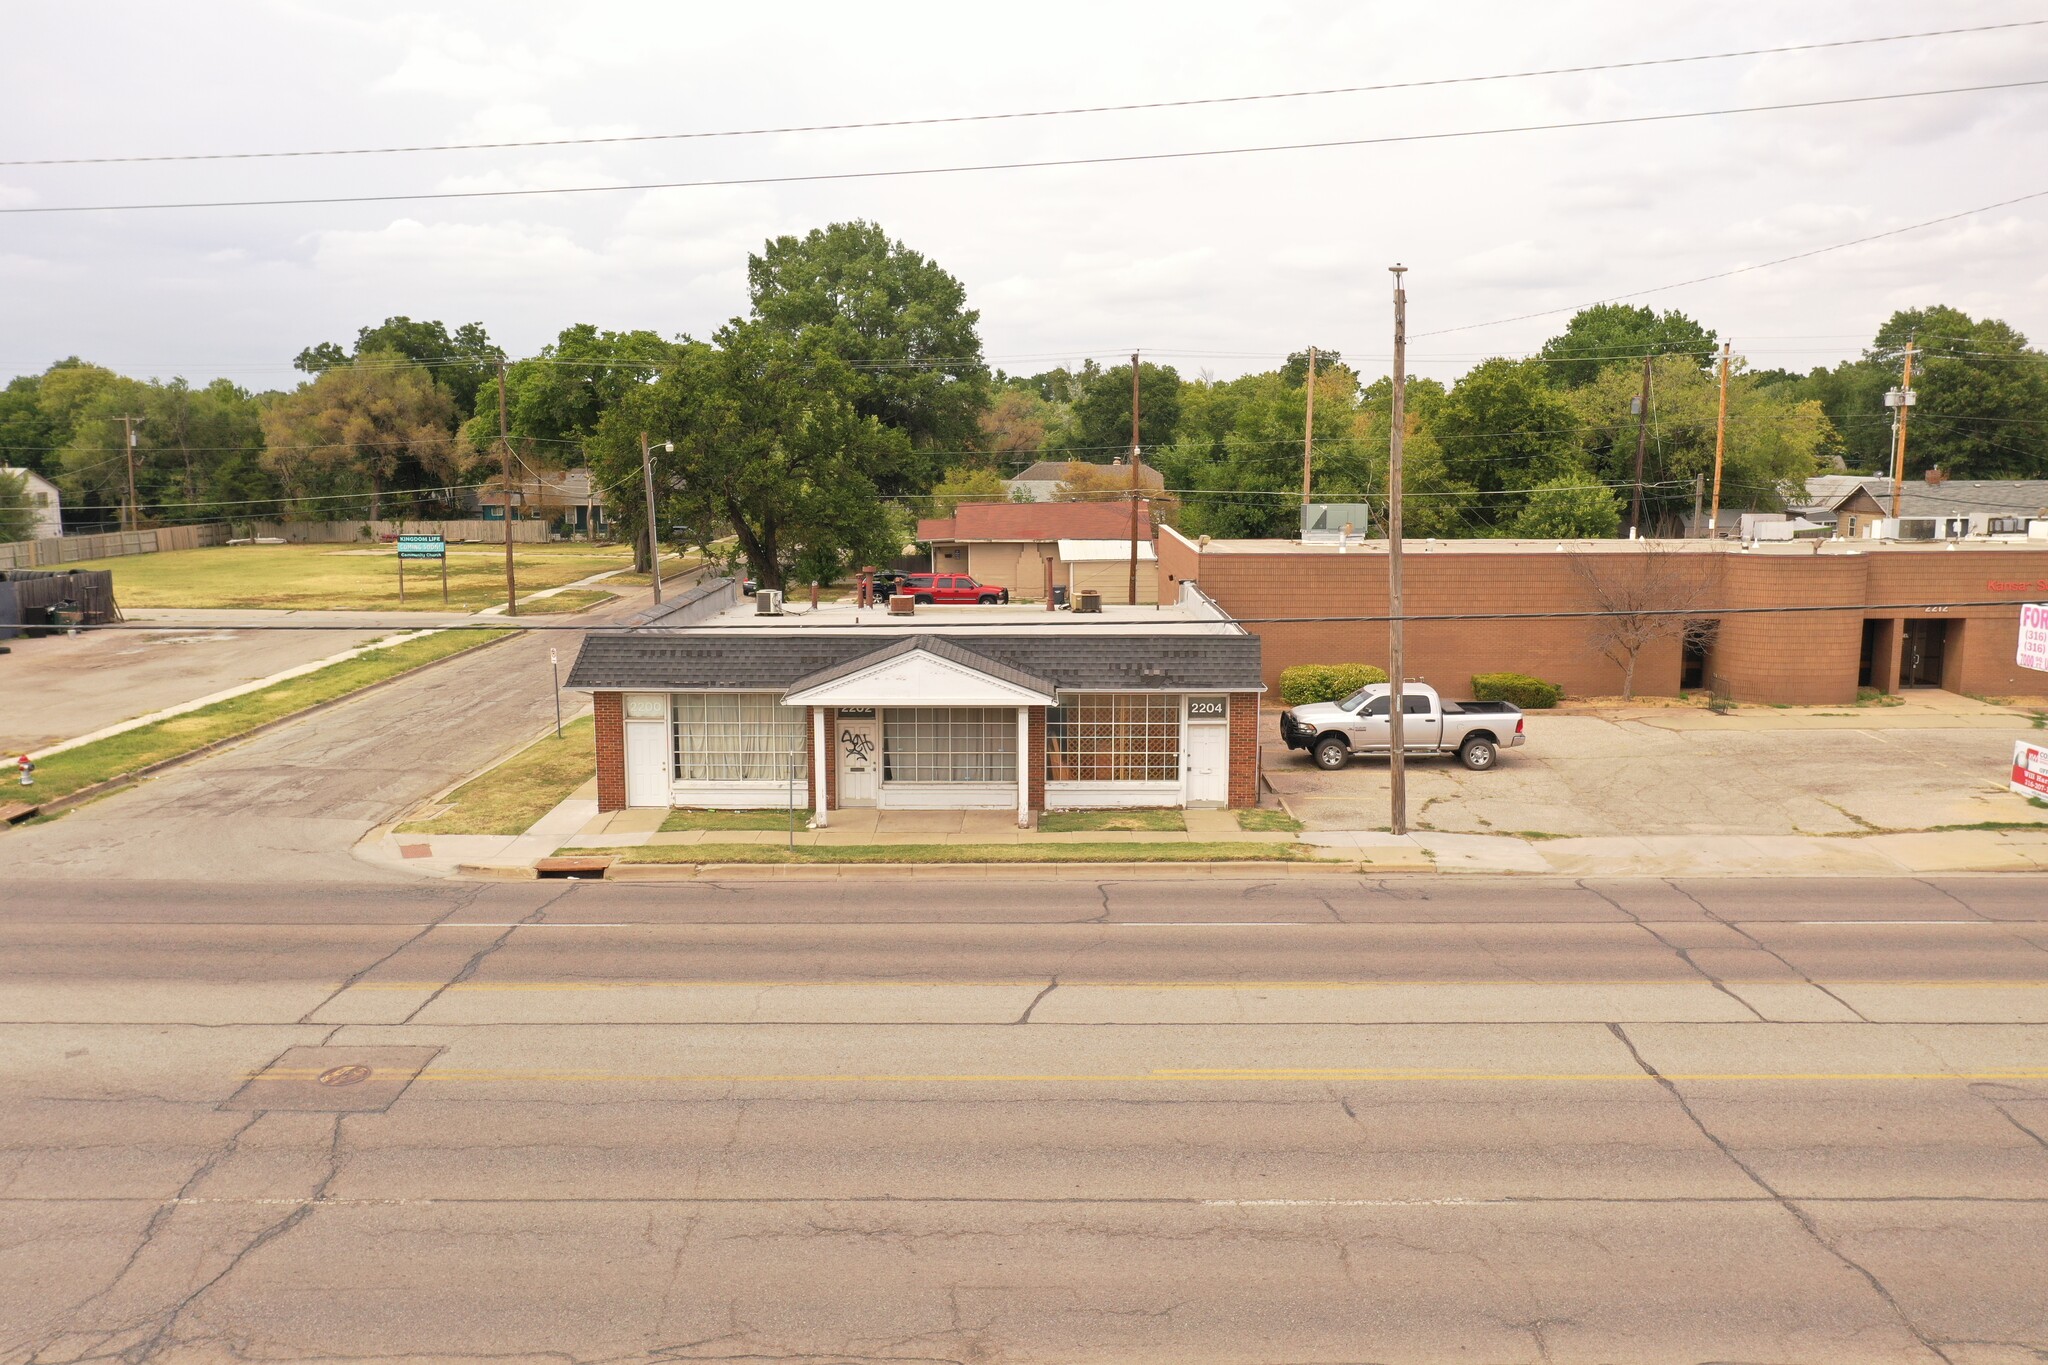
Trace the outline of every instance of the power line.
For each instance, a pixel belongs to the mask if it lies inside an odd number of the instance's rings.
[[[435,201],[457,201],[846,181],[1203,159],[1298,151],[1425,142],[1515,134],[1663,123],[1733,115],[1861,105],[1882,102],[2035,87],[2048,84],[2048,78],[1968,86],[1539,124],[1167,152],[1137,153],[877,170],[801,173],[664,182],[459,191],[433,191],[230,200],[174,201],[0,207],[0,214],[19,215]]]
[[[1242,104],[1417,89],[1666,66],[1797,52],[1836,49],[2039,26],[2048,20],[2039,19],[1691,55],[1490,74],[1265,93],[976,114],[706,131],[371,147],[0,160],[0,167],[124,164],[331,157],[610,145],[951,125]]]

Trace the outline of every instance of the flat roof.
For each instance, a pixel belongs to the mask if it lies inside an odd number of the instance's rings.
[[[956,605],[919,605],[911,616],[893,616],[885,606],[858,608],[850,601],[822,603],[814,609],[800,602],[786,602],[782,616],[758,616],[753,601],[743,598],[740,603],[687,626],[665,627],[654,624],[648,628],[674,634],[800,635],[821,632],[954,636],[1027,635],[1056,630],[1114,635],[1228,636],[1244,634],[1243,627],[1209,604],[1114,605],[1105,602],[1100,614],[1045,610],[1044,604]]]
[[[1403,538],[1404,553],[1410,558],[1420,555],[1499,555],[1546,553],[1601,554],[1639,553],[1648,546],[1670,553],[1778,555],[1800,557],[1844,554],[1973,552],[2025,550],[2048,551],[2048,543],[2015,536],[2009,540],[1978,539],[1919,541],[1877,540],[1861,538],[1807,538],[1794,541],[1753,541],[1746,547],[1737,540],[1674,539],[1661,540],[1522,540],[1486,538],[1439,540]],[[1354,540],[1341,547],[1333,541],[1312,543],[1277,539],[1218,539],[1198,548],[1204,553],[1285,556],[1386,555],[1389,543],[1384,539]]]

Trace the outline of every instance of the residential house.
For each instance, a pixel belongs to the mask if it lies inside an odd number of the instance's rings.
[[[562,471],[544,471],[514,479],[511,500],[515,520],[537,519],[552,522],[557,534],[573,537],[601,537],[611,534],[605,492],[596,485],[589,468],[580,467]],[[482,519],[493,521],[505,519],[506,484],[502,474],[487,479],[475,495]]]
[[[1128,483],[1128,472],[1123,460],[1118,458],[1106,465],[1089,462],[1054,459],[1041,460],[1031,465],[1015,478],[1004,482],[1005,492],[1015,497],[1020,491],[1032,501],[1045,502],[1055,500],[1060,489],[1070,478],[1070,465],[1080,462],[1102,470],[1112,483]],[[1142,489],[1152,493],[1164,492],[1164,475],[1150,465],[1142,465],[1139,472],[1139,483]]]
[[[23,480],[28,502],[36,517],[30,539],[56,538],[62,536],[61,495],[56,485],[42,475],[26,469],[0,465],[0,474],[18,477]]]

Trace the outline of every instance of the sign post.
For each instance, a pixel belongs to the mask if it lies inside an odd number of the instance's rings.
[[[562,726],[558,661],[558,650],[551,647],[549,653],[554,685],[554,699],[557,735],[558,740],[562,738]]]
[[[440,561],[441,569],[443,606],[448,604],[446,541],[441,534],[401,534],[398,539],[400,602],[405,601],[404,566],[407,559],[436,559]]]

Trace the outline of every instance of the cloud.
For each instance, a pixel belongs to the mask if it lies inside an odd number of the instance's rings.
[[[522,290],[555,289],[592,278],[603,268],[601,255],[577,243],[568,232],[551,226],[519,223],[428,223],[405,217],[378,229],[326,231],[314,234],[310,261],[317,271],[347,280],[417,277],[425,271],[444,281],[512,286]]]

